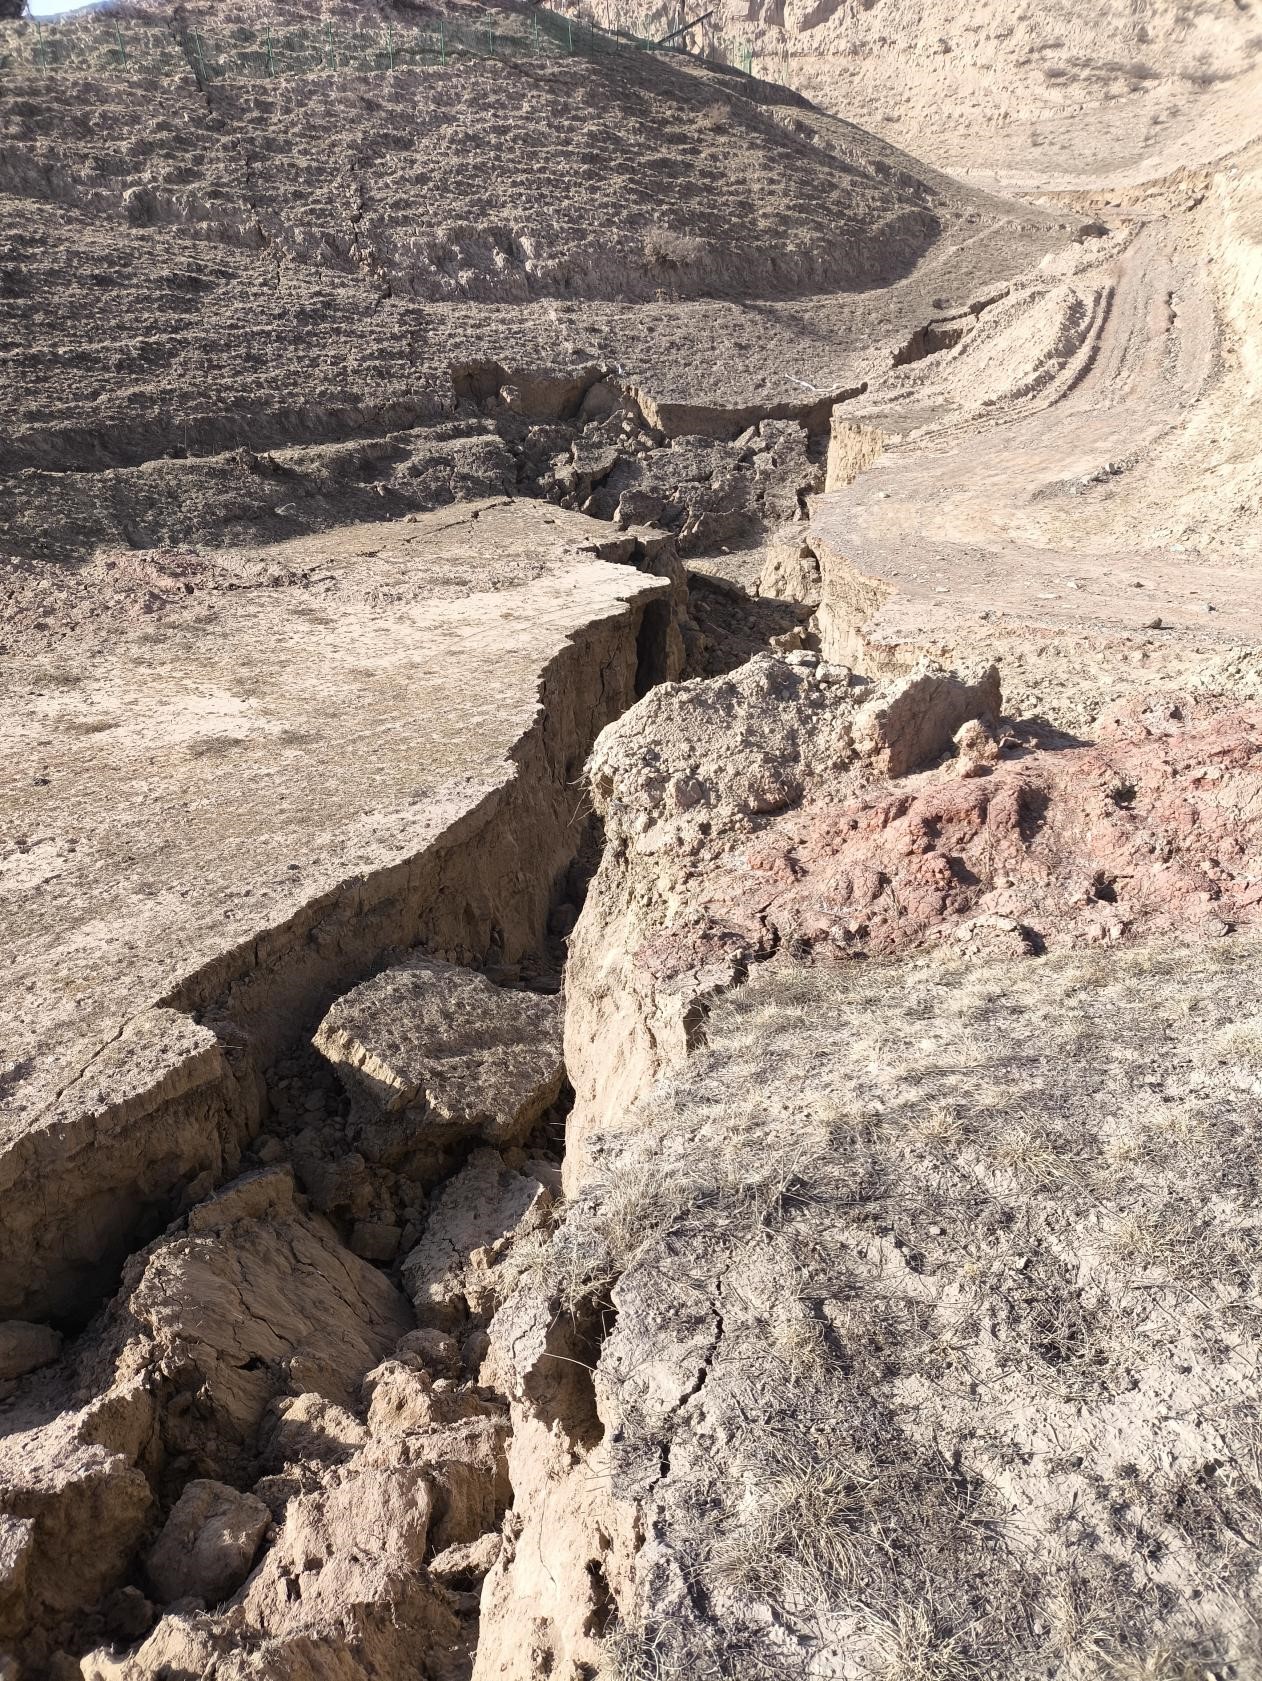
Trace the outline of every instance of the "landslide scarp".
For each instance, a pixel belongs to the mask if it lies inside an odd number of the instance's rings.
[[[424,62],[404,30],[434,34],[438,13],[346,6],[141,8],[81,25],[92,60],[21,66],[0,91],[8,246],[0,277],[15,372],[2,486],[14,561],[3,622],[14,748],[3,774],[18,830],[0,856],[13,990],[6,1004],[0,1289],[18,1321],[0,1334],[0,1671],[97,1681],[440,1681],[866,1671],[895,1678],[1245,1674],[1259,1504],[1250,1405],[1256,1024],[1247,1019],[1256,902],[1254,666],[1242,648],[1182,693],[1140,698],[1149,652],[1128,642],[1116,713],[1081,702],[1083,740],[1064,735],[1063,654],[1042,635],[1010,690],[990,606],[940,659],[948,536],[922,561],[881,487],[944,440],[985,425],[963,467],[979,528],[995,525],[997,473],[1031,478],[1011,406],[1047,453],[1085,423],[1061,398],[1141,385],[1176,312],[1108,306],[1093,271],[1155,242],[971,192],[782,90],[619,43],[541,51],[528,13],[443,11],[451,36]],[[812,498],[860,475],[927,604],[888,683],[872,654],[886,577],[822,542]],[[1206,384],[1195,356],[1160,422],[1175,429]],[[1100,625],[1101,664],[1125,640]]]

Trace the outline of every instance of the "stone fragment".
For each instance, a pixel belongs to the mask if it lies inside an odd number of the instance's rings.
[[[366,1440],[365,1428],[350,1411],[319,1394],[309,1392],[301,1395],[277,1397],[271,1404],[261,1432],[262,1444],[267,1464],[277,1469],[297,1462],[338,1462],[349,1458]]]
[[[441,1582],[451,1582],[467,1577],[479,1580],[487,1574],[498,1559],[502,1546],[502,1536],[497,1532],[490,1532],[471,1542],[449,1546],[432,1558],[429,1565],[430,1576]]]
[[[35,1519],[0,1513],[0,1635],[9,1636],[21,1627],[23,1604],[26,1596],[29,1565],[32,1553],[35,1524]]]
[[[314,1045],[334,1064],[352,1096],[367,1101],[381,1113],[406,1119],[408,1131],[441,1140],[471,1134],[497,1144],[520,1140],[560,1093],[564,1075],[561,1047],[561,1007],[556,998],[498,988],[477,972],[417,955],[354,989],[334,1004],[315,1035]]]
[[[378,1264],[386,1264],[393,1260],[398,1251],[403,1228],[386,1222],[362,1220],[356,1222],[351,1235],[350,1246],[353,1252],[365,1260]]]
[[[495,1150],[475,1150],[465,1167],[442,1190],[432,1205],[424,1236],[403,1264],[403,1280],[422,1324],[450,1331],[468,1314],[488,1319],[496,1304],[495,1265],[513,1238],[541,1218],[553,1198],[539,1179],[510,1170]]]
[[[268,1507],[255,1496],[206,1478],[189,1482],[176,1503],[146,1563],[147,1578],[156,1597],[163,1605],[190,1596],[212,1606],[223,1601],[242,1584],[249,1572],[272,1515]]]
[[[400,1340],[395,1353],[399,1359],[413,1357],[434,1376],[457,1377],[461,1369],[460,1349],[450,1336],[432,1327],[427,1327],[409,1333]]]
[[[18,1320],[11,1320],[0,1324],[0,1379],[18,1378],[57,1359],[62,1347],[62,1336],[49,1326]]]

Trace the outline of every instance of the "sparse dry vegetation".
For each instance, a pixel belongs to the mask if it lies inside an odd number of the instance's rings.
[[[705,242],[694,236],[683,234],[676,230],[664,227],[652,227],[645,236],[644,245],[645,260],[650,265],[676,270],[683,270],[701,262],[706,254]]]
[[[604,1169],[554,1233],[546,1260],[561,1301],[608,1290],[620,1316],[600,1362],[610,1416],[622,1419],[611,1461],[626,1490],[668,1480],[667,1522],[711,1619],[727,1632],[720,1673],[830,1673],[822,1654],[854,1651],[859,1673],[915,1681],[962,1681],[975,1675],[1156,1678],[1247,1674],[1249,1626],[1240,1609],[1253,1592],[1261,1541],[1255,1399],[1260,1086],[1253,1070],[1257,944],[1229,939],[1197,949],[1169,946],[1001,964],[931,963],[767,970],[710,1016],[707,1049],[598,1148]],[[633,1345],[678,1365],[678,1387],[631,1358]],[[637,1663],[660,1642],[661,1602],[647,1607]]]

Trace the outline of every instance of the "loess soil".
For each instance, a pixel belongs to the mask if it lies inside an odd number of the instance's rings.
[[[1257,1681],[1262,1675],[1258,1232],[1262,709],[1262,175],[1255,8],[1155,1],[1022,12],[908,0],[722,7],[661,52],[674,12],[344,0],[128,1],[52,25],[0,20],[0,1197],[0,1681]]]

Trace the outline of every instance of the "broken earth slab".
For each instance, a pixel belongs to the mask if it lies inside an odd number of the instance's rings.
[[[280,1395],[314,1392],[341,1406],[354,1404],[364,1373],[383,1358],[413,1325],[406,1301],[381,1273],[343,1248],[329,1223],[306,1214],[286,1168],[248,1175],[190,1213],[185,1232],[163,1238],[130,1261],[117,1298],[59,1370],[34,1374],[0,1412],[0,1509],[11,1545],[9,1609],[0,1633],[38,1664],[54,1641],[123,1579],[158,1511],[160,1492],[170,1474],[230,1481],[248,1475],[267,1410]]]
[[[38,657],[8,660],[7,783],[0,795],[22,839],[3,856],[0,937],[11,964],[0,1015],[5,1117],[0,1129],[0,1314],[84,1314],[112,1285],[129,1247],[149,1238],[192,1181],[231,1174],[261,1115],[258,1070],[290,1035],[309,1031],[330,999],[374,970],[390,950],[418,944],[465,962],[481,961],[496,941],[510,962],[543,937],[553,884],[574,852],[575,778],[597,730],[632,703],[658,644],[668,676],[669,583],[599,559],[610,528],[552,508],[504,500],[285,544],[281,586],[191,593],[119,619],[116,636],[50,678]]]
[[[0,1322],[0,1380],[9,1380],[21,1377],[56,1360],[62,1348],[62,1335],[50,1326],[23,1321]]]
[[[417,1643],[452,1662],[469,1646],[476,1603],[467,1586],[490,1567],[511,1491],[506,1474],[507,1409],[466,1377],[458,1347],[438,1330],[417,1330],[404,1298],[382,1273],[344,1248],[328,1222],[308,1212],[285,1167],[249,1174],[190,1211],[184,1223],[131,1262],[119,1297],[80,1340],[61,1373],[36,1373],[4,1409],[0,1465],[0,1638],[36,1673],[97,1641],[83,1674],[135,1678],[169,1672],[249,1674],[252,1651],[298,1676],[336,1631],[359,1655],[341,1674],[406,1673]],[[430,1553],[449,1554],[442,1581],[423,1568]],[[165,1615],[124,1582],[140,1579]]]
[[[386,1361],[365,1377],[366,1415],[352,1446],[311,1441],[308,1455],[258,1482],[254,1497],[266,1501],[275,1536],[247,1583],[220,1610],[177,1609],[161,1619],[143,1644],[127,1655],[99,1648],[82,1661],[88,1681],[142,1681],[176,1673],[235,1677],[263,1673],[315,1679],[333,1674],[350,1681],[381,1674],[441,1676],[458,1673],[472,1643],[476,1595],[442,1580],[425,1566],[430,1553],[460,1559],[467,1579],[476,1579],[493,1561],[501,1519],[511,1496],[505,1460],[505,1409],[480,1397],[471,1386],[433,1380],[408,1359]],[[337,1645],[336,1669],[329,1669],[329,1645]]]
[[[556,1196],[555,1170],[548,1162],[522,1162],[523,1171],[515,1171],[496,1150],[479,1149],[439,1193],[430,1208],[423,1237],[403,1263],[402,1278],[422,1325],[453,1331],[470,1322],[485,1327],[506,1291],[497,1269],[519,1240],[541,1228]]]
[[[333,1005],[314,1036],[314,1045],[333,1064],[358,1109],[380,1120],[374,1131],[397,1135],[399,1152],[472,1135],[497,1146],[520,1142],[562,1092],[563,1076],[561,1002],[553,997],[498,987],[474,971],[417,954],[353,989]]]
[[[258,1498],[211,1479],[194,1479],[185,1486],[144,1565],[150,1591],[160,1605],[191,1597],[213,1605],[223,1601],[245,1581],[272,1518],[268,1506]]]

